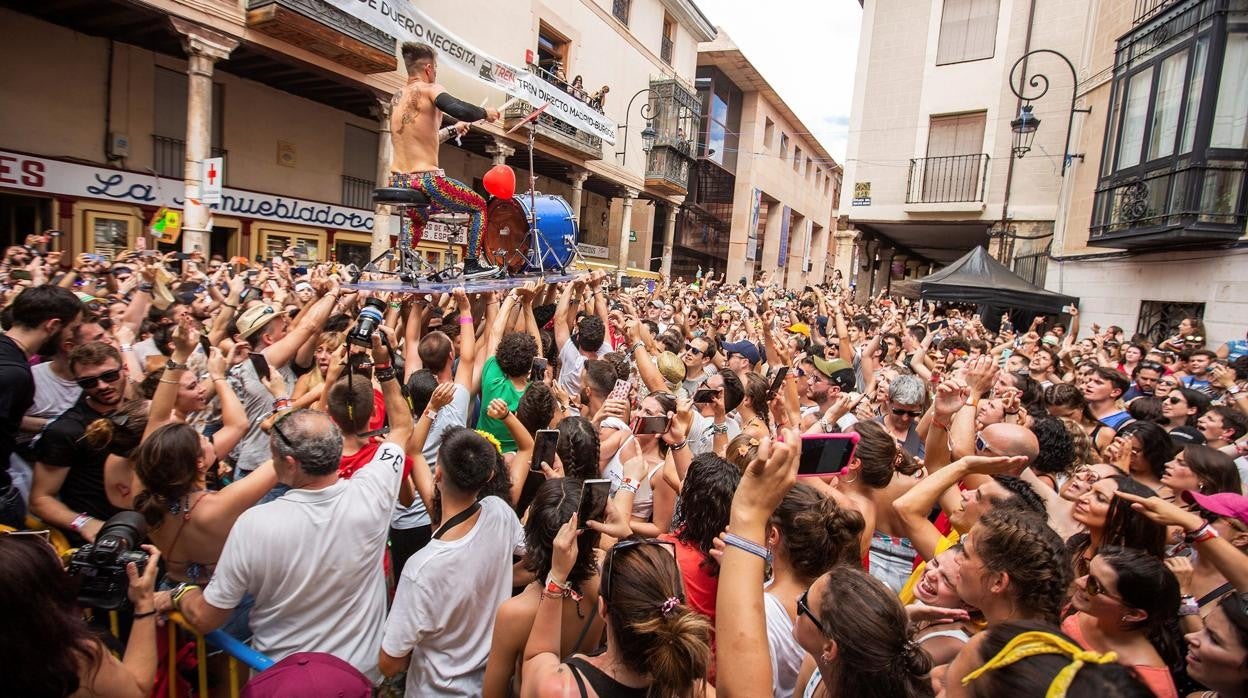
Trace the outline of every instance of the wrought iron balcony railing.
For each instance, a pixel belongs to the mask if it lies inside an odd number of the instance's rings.
[[[185,175],[185,140],[157,135],[153,135],[153,169],[159,176],[175,179],[183,179]],[[210,149],[211,157],[225,157],[229,151],[214,147]]]
[[[1105,180],[1096,192],[1089,244],[1129,249],[1136,248],[1232,241],[1242,236],[1248,217],[1248,198],[1245,194],[1245,178],[1248,173],[1248,163],[1241,160],[1222,160],[1200,165],[1180,165],[1161,169],[1140,177]]]
[[[985,196],[987,167],[990,157],[986,154],[969,154],[967,155],[945,156],[911,159],[908,178],[906,203],[947,203],[982,202]]]
[[[544,112],[536,118],[536,137],[571,150],[587,159],[602,159],[602,139],[579,130]],[[532,112],[534,107],[526,102],[515,102],[503,112],[504,128],[510,128],[518,121]]]
[[[373,209],[372,195],[375,185],[375,181],[342,175],[342,205],[360,209]]]

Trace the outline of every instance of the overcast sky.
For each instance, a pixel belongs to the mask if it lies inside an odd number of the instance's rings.
[[[694,0],[713,23],[723,28],[753,64],[836,160],[844,163],[862,9],[856,0]]]

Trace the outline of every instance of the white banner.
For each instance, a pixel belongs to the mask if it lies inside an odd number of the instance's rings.
[[[605,259],[609,257],[609,249],[604,246],[594,245],[587,243],[578,243],[578,248],[580,252],[584,257]]]
[[[430,45],[437,51],[439,66],[449,66],[480,81],[498,88],[535,106],[550,102],[546,113],[582,131],[600,138],[608,144],[614,144],[617,131],[615,124],[603,114],[559,88],[522,68],[518,68],[484,54],[447,31],[421,11],[409,0],[325,0],[331,5],[397,38],[399,42],[414,41]]]
[[[0,151],[0,187],[155,207],[183,208],[185,187],[182,180],[155,177],[151,175],[98,167],[4,151]],[[224,187],[221,202],[208,207],[217,214],[371,233],[373,225],[372,211]]]

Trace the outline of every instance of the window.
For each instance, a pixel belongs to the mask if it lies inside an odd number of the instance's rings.
[[[544,23],[539,23],[537,55],[537,65],[545,73],[544,77],[553,82],[567,84],[566,70],[568,61],[569,40]]]
[[[110,259],[114,259],[117,254],[133,248],[131,237],[133,218],[125,216],[89,213],[87,217],[89,229],[91,235],[90,249],[95,253],[104,255]]]
[[[941,65],[990,58],[994,57],[999,5],[999,0],[944,0],[938,44],[936,65]]]
[[[613,0],[612,5],[612,13],[615,18],[627,26],[629,21],[629,15],[631,4],[631,0]]]
[[[373,209],[371,198],[372,191],[375,186],[376,170],[379,137],[378,133],[348,124],[345,128],[342,179],[342,196],[341,203],[345,206],[364,209]]]
[[[1226,45],[1211,138],[1210,147],[1241,149],[1248,148],[1248,33],[1230,34]]]
[[[982,154],[986,112],[931,117],[926,157],[912,160],[906,203],[934,203],[967,202],[982,200],[986,155]]]
[[[187,75],[183,72],[157,67],[154,76],[154,104],[161,106],[154,111],[153,148],[153,169],[162,177],[181,179],[185,176],[185,139],[187,124],[187,96],[188,88]],[[214,83],[212,96],[211,155],[217,157],[226,154],[222,148],[224,112],[223,89],[219,83]]]
[[[1205,303],[1196,303],[1146,300],[1141,302],[1136,332],[1146,336],[1154,343],[1159,343],[1174,335],[1181,321],[1188,317],[1203,318]]]
[[[793,170],[800,174],[802,165],[803,152],[799,147],[795,147],[793,162]]]
[[[984,131],[986,120],[986,111],[967,114],[931,117],[927,153],[928,158],[977,154],[982,153]]]
[[[739,133],[743,95],[736,85],[717,69],[711,66],[703,66],[698,69],[696,84],[698,95],[702,103],[701,123],[702,135],[699,141],[698,156],[716,163],[731,172],[735,172],[739,142]]]
[[[664,15],[663,28],[661,39],[660,54],[661,59],[666,63],[671,65],[673,60],[674,46],[677,25],[675,20],[669,15]]]
[[[780,141],[779,156],[783,159],[787,159],[788,155],[788,151],[789,139],[788,135],[782,132],[781,134]]]
[[[769,118],[765,117],[764,144],[765,150],[770,151],[774,145],[775,123]]]

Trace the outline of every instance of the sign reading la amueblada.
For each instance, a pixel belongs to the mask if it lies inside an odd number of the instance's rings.
[[[182,181],[140,173],[98,167],[0,150],[0,187],[157,207],[162,206],[179,209],[184,205]],[[214,213],[286,223],[318,226],[367,233],[371,233],[373,226],[373,211],[224,187],[220,203],[208,206]]]

